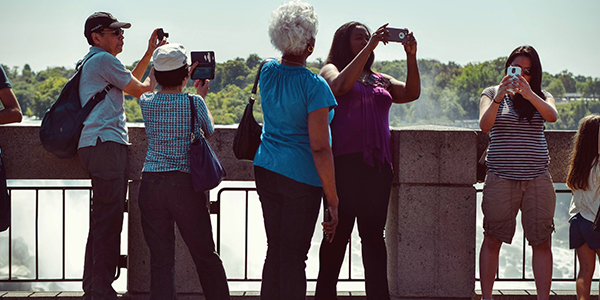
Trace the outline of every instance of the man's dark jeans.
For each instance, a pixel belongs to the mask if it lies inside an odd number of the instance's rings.
[[[339,220],[334,239],[332,243],[324,241],[321,243],[319,259],[319,273],[316,288],[315,299],[322,300],[336,299],[336,286],[341,267],[344,259],[349,238],[354,227],[355,220],[357,220],[359,233],[361,239],[363,264],[365,271],[365,280],[367,299],[380,300],[390,299],[388,287],[387,272],[387,253],[384,238],[384,233],[392,179],[392,172],[389,165],[376,162],[381,168],[371,166],[364,162],[362,153],[352,153],[335,157],[336,182],[339,201]]]
[[[128,181],[127,177],[128,155],[128,146],[114,142],[101,142],[99,138],[96,145],[79,149],[79,155],[82,165],[89,175],[92,181],[92,188],[93,192],[91,209],[90,226],[86,247],[83,280],[84,299],[117,299],[116,292],[112,287],[120,253],[120,239]]]
[[[142,219],[142,224],[145,240],[150,250],[151,262],[151,284],[150,299],[163,300],[176,299],[176,295],[174,279],[175,245],[175,222],[193,258],[204,294],[206,300],[230,299],[225,271],[221,260],[215,249],[212,232],[208,201],[204,193],[194,191],[190,174],[177,171],[171,172],[144,172],[140,189],[139,203]]]
[[[254,168],[257,191],[261,202],[268,245],[266,258],[262,275],[261,300],[287,300],[306,299],[306,284],[305,263],[318,217],[322,193],[322,188],[298,182],[280,174],[255,166]]]

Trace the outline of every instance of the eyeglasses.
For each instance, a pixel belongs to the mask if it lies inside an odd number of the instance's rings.
[[[119,29],[104,31],[99,31],[98,33],[104,34],[105,33],[111,33],[115,35],[116,36],[122,35],[124,34],[124,30],[120,28]]]

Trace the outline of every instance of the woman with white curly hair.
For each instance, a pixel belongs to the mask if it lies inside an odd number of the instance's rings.
[[[273,45],[282,52],[282,58],[263,64],[259,83],[264,120],[261,143],[254,159],[255,181],[262,207],[268,246],[262,277],[261,299],[284,299],[289,300],[306,298],[306,285],[305,262],[315,227],[323,193],[328,201],[327,206],[331,220],[323,223],[323,231],[333,239],[337,222],[337,211],[338,199],[335,187],[333,160],[330,144],[329,124],[333,116],[333,109],[337,104],[332,92],[324,79],[306,68],[306,59],[313,53],[318,21],[312,5],[299,1],[292,1],[282,5],[273,12],[269,24],[269,34]]]

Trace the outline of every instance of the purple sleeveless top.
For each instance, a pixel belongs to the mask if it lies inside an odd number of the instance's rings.
[[[335,108],[335,115],[331,123],[332,143],[333,156],[338,156],[351,153],[362,152],[364,161],[374,167],[374,157],[380,162],[385,163],[392,167],[391,160],[391,135],[389,127],[389,112],[392,102],[392,96],[387,90],[391,83],[379,73],[376,73],[364,83],[357,81],[349,92],[336,98],[339,105]]]

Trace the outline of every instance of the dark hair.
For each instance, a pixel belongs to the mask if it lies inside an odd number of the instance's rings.
[[[92,34],[95,33],[101,34],[100,33],[102,32],[102,28],[101,28],[97,30],[89,33],[89,35],[86,34],[86,38],[90,46],[96,46],[95,42],[94,42]]]
[[[188,76],[189,70],[187,64],[177,69],[169,71],[154,71],[154,75],[158,83],[163,87],[175,87],[181,85],[183,80]]]
[[[577,133],[573,139],[573,148],[571,154],[571,161],[566,182],[568,187],[572,189],[585,190],[589,189],[589,177],[591,169],[598,164],[599,155],[598,150],[598,138],[600,123],[600,115],[589,115],[582,119]]]
[[[364,27],[370,36],[370,32],[366,25],[355,21],[352,21],[344,24],[336,30],[332,43],[332,44],[326,63],[330,63],[336,66],[339,71],[343,70],[354,58],[350,45],[350,41],[352,32],[356,27]],[[374,54],[372,51],[363,69],[369,72],[374,61]]]
[[[91,46],[95,46],[95,44],[93,40],[91,33],[88,37],[87,35],[86,38],[88,42],[89,45]]]
[[[541,88],[542,78],[542,68],[538,53],[536,51],[532,46],[521,46],[512,51],[505,64],[505,76],[507,69],[518,56],[525,56],[530,58],[532,64],[531,67],[531,77],[529,84],[533,92],[545,100],[546,98]],[[515,110],[519,116],[519,119],[526,119],[530,122],[536,110],[536,109],[531,102],[523,98],[521,94],[516,94],[511,97]]]

